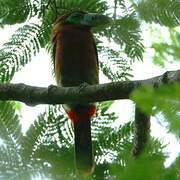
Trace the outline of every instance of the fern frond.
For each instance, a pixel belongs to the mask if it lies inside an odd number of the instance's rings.
[[[32,159],[42,144],[47,145],[54,144],[52,143],[58,144],[59,148],[62,147],[66,147],[66,148],[72,145],[72,134],[72,130],[71,126],[67,125],[70,123],[67,120],[62,114],[61,110],[57,107],[49,107],[48,111],[44,113],[39,115],[38,118],[26,133],[26,136],[24,136],[22,143],[24,157],[26,157],[25,161]]]
[[[103,128],[103,129],[102,133],[98,134],[98,138],[97,136],[98,141],[96,143],[95,141],[97,153],[96,151],[97,158],[99,159],[100,162],[101,157],[105,155],[105,154],[108,155],[109,160],[113,161],[119,156],[123,157],[122,154],[123,152],[130,153],[130,151],[132,147],[132,141],[133,123],[131,122],[129,122],[119,127],[118,130],[116,130],[112,128]]]
[[[15,148],[16,151],[19,148],[18,145],[21,140],[22,136],[20,121],[20,117],[16,114],[15,110],[15,106],[13,103],[5,102],[0,102],[0,125],[1,123],[0,130],[0,138],[3,139],[3,140],[6,145],[9,145]]]
[[[165,42],[162,38],[161,42],[154,42],[152,43],[152,47],[155,51],[154,57],[153,58],[153,62],[158,65],[164,67],[166,63],[166,62],[171,63],[173,63],[175,61],[180,61],[180,32],[177,31],[173,29],[169,29],[168,33],[170,37],[170,42]]]
[[[104,30],[104,36],[108,37],[110,39],[108,40],[113,40],[116,44],[120,45],[120,50],[122,54],[124,53],[133,61],[137,59],[138,60],[142,60],[143,58],[144,47],[141,41],[140,28],[140,24],[136,16],[136,14],[134,11],[130,10],[129,11],[126,15],[125,15],[115,20],[114,21],[112,26]]]
[[[11,80],[15,72],[19,70],[24,66],[30,61],[32,56],[38,53],[43,43],[42,40],[44,35],[41,30],[41,26],[37,25],[38,24],[30,23],[32,24],[25,25],[17,30],[13,36],[12,34],[12,36],[8,42],[3,45],[1,50],[0,51],[0,81],[3,82],[7,82]]]
[[[77,1],[71,0],[61,0],[57,2],[58,9],[58,13],[61,15],[68,11],[73,10],[77,10],[77,9],[85,11],[93,12],[97,12],[101,13],[105,12],[106,9],[107,11],[107,6],[105,1],[103,0],[90,0],[92,1],[84,0],[75,0]]]
[[[0,137],[2,141],[2,143],[0,146],[0,176],[6,177],[10,177],[14,176],[12,171],[16,171],[21,165],[22,167],[22,163],[20,155],[20,151],[21,145],[20,147],[20,142],[22,139],[22,135],[20,122],[19,117],[15,112],[15,105],[14,103],[6,102],[0,102],[0,125],[1,123],[0,130]]]
[[[23,162],[34,169],[33,174],[38,172],[44,174],[51,177],[54,172],[56,176],[64,174],[68,174],[73,172],[73,165],[74,167],[73,160],[73,150],[72,146],[73,140],[73,135],[71,123],[62,114],[61,108],[58,106],[52,107],[54,106],[49,106],[48,110],[42,114],[39,115],[37,120],[34,123],[29,129],[21,142],[22,148],[21,156],[23,157]]]
[[[14,153],[10,148],[3,144],[3,145],[0,146],[0,160],[1,158],[0,165],[0,171],[1,173],[4,169],[4,171],[11,170],[15,167],[19,166],[18,154]]]
[[[1,21],[0,22],[0,26],[9,25],[13,25],[18,23],[22,23],[32,18],[33,17],[43,18],[45,12],[50,8],[46,6],[50,5],[47,3],[50,1],[46,0],[18,0],[8,1],[0,0],[0,17]]]
[[[131,142],[132,140],[133,127],[133,123],[132,122],[128,122],[121,126],[117,129],[109,128],[104,128],[101,134],[100,133],[98,137],[99,141],[99,146],[101,146],[101,149],[112,150],[120,152],[120,150],[123,150],[124,146],[122,144],[126,142],[124,141],[128,141]]]
[[[132,78],[131,71],[131,65],[129,61],[124,59],[125,58],[121,57],[121,52],[119,52],[111,48],[101,47],[101,49],[99,48],[97,49],[100,49],[99,52],[100,53],[99,62],[100,67],[103,73],[109,80],[114,81],[121,81],[128,80],[131,76]]]
[[[107,112],[111,105],[112,105],[113,101],[109,101],[111,102],[103,102],[99,104],[97,110],[96,116],[97,117],[93,118],[91,125],[92,124],[91,128],[92,130],[92,139],[97,140],[97,137],[99,133],[102,133],[105,127],[110,127],[114,122],[117,118],[116,114],[115,113],[111,113]]]
[[[165,0],[167,1],[161,0],[142,0],[138,3],[137,7],[137,11],[139,12],[141,18],[147,22],[151,23],[153,22],[166,26],[170,27],[174,27],[180,25],[180,1],[178,0]]]
[[[34,16],[38,15],[39,12],[40,14],[40,0],[37,2],[36,0],[36,4],[34,1],[28,0],[18,0],[8,1],[0,0],[0,16],[1,22],[0,20],[0,25],[13,25],[18,23],[22,23]]]
[[[9,179],[9,177],[12,177],[14,173],[13,171],[16,164],[13,163],[15,162],[10,161],[14,159],[13,156],[14,154],[11,153],[9,149],[10,148],[7,148],[3,145],[1,145],[0,148],[0,179]]]
[[[29,168],[29,171],[22,162],[21,159],[19,152],[14,152],[10,146],[2,145],[0,147],[0,179],[13,180],[25,179],[30,180],[31,175],[30,172],[32,172],[31,168]]]
[[[74,168],[73,155],[74,157],[73,151],[74,151],[72,147],[71,148],[61,147],[60,149],[58,145],[54,143],[55,144],[44,145],[40,145],[38,149],[35,154],[35,157],[38,158],[40,163],[42,163],[42,173],[43,172],[46,174],[54,175],[59,176],[57,175],[69,174],[74,173]],[[48,168],[48,166],[44,165],[43,164],[45,162],[52,168]]]

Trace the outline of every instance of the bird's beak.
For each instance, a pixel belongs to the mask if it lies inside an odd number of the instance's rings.
[[[89,14],[85,14],[84,17],[81,21],[81,23],[82,25],[91,26],[93,27],[101,25],[105,25],[111,22],[113,20],[107,16],[94,13],[87,13]]]

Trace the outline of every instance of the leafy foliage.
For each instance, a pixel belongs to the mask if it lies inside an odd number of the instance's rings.
[[[142,60],[142,54],[144,50],[143,44],[141,42],[141,37],[139,33],[140,31],[140,26],[139,22],[136,17],[136,13],[133,11],[132,13],[130,9],[130,11],[127,15],[126,13],[125,16],[115,20],[113,25],[109,30],[109,38],[112,38],[116,43],[121,45],[122,47],[122,51],[132,60],[136,59],[141,60]]]
[[[9,42],[5,43],[0,51],[0,70],[1,68],[0,77],[1,82],[6,82],[11,80],[14,75],[14,73],[18,71],[30,61],[33,55],[37,54],[43,44],[42,42],[43,36],[42,32],[39,25],[32,23],[30,24],[25,25],[22,27],[20,27],[10,39]]]
[[[180,7],[180,3],[179,0],[165,0],[167,1],[159,0],[140,0],[140,1],[137,6],[137,9],[139,13],[141,18],[147,22],[153,22],[158,23],[162,25],[170,27],[174,27],[180,25],[180,15],[179,11]]]
[[[80,10],[93,12],[94,11],[101,13],[104,13],[107,8],[108,8],[106,4],[106,1],[102,0],[94,0],[90,1],[76,0],[78,1],[69,0],[63,1],[65,0],[59,0],[61,1],[57,1],[57,6],[61,8],[58,9],[58,11],[60,14],[61,15],[70,10],[75,10],[80,9]]]
[[[41,13],[37,11],[40,10],[40,6],[41,0],[32,0],[34,1],[28,0],[15,0],[11,1],[7,0],[1,0],[0,3],[0,16],[1,22],[0,20],[0,25],[2,25],[2,26],[7,24],[11,25],[19,23],[23,23],[24,22],[32,17],[36,16],[39,13]]]
[[[15,112],[15,104],[13,103],[0,102],[0,124],[1,122],[0,131],[0,136],[2,143],[0,147],[0,160],[1,158],[0,165],[0,171],[3,172],[0,176],[3,179],[7,179],[5,178],[10,177],[13,175],[12,171],[14,171],[14,175],[16,176],[15,174],[19,172],[17,171],[21,168],[22,164],[20,164],[21,159],[19,151],[20,149],[19,143],[20,143],[22,136],[21,127],[18,116]]]
[[[153,108],[153,114],[160,113],[164,116],[165,122],[166,120],[169,124],[168,125],[168,129],[172,132],[176,134],[179,139],[180,137],[180,131],[179,133],[180,124],[179,120],[180,116],[179,112],[180,108],[180,103],[179,101],[180,97],[179,93],[180,89],[180,85],[178,84],[173,84],[175,85],[170,85],[159,88],[156,90],[151,87],[148,87],[135,91],[133,95],[133,98],[140,108],[145,112],[149,114],[152,110]]]
[[[0,167],[1,177],[7,179],[11,178],[16,180],[20,177],[24,179],[30,179],[37,176],[53,179],[57,179],[61,178],[66,179],[77,179],[77,175],[75,174],[73,162],[73,136],[71,123],[64,116],[59,106],[54,107],[50,106],[47,111],[39,115],[38,119],[31,126],[24,136],[22,134],[19,130],[15,139],[21,138],[15,143],[18,148],[16,151],[8,151],[13,147],[9,147],[5,141],[1,149],[1,165]],[[135,163],[131,156],[128,155],[131,153],[133,137],[132,135],[133,129],[132,122],[129,122],[123,125],[119,128],[112,128],[112,125],[117,118],[114,113],[107,113],[108,109],[112,102],[104,102],[99,107],[97,112],[98,116],[93,120],[92,127],[92,132],[94,148],[95,150],[96,148],[95,157],[97,165],[96,170],[92,177],[94,179],[111,177],[116,178],[123,177],[127,179],[133,174],[126,173],[127,167],[133,170],[132,173],[135,173],[133,169],[146,162],[153,162],[158,172],[160,167],[163,173],[165,170],[162,164],[164,162],[164,158],[162,152],[163,147],[161,145],[158,141],[152,139],[151,143],[147,148],[147,152]],[[149,174],[149,176],[155,177],[148,171],[148,167],[152,164],[147,164],[147,167],[143,166]],[[13,126],[15,130],[20,125],[17,123]],[[150,158],[146,153],[151,154]],[[7,127],[2,127],[2,131]],[[139,178],[139,173],[135,175]],[[162,176],[161,172],[158,176]],[[4,136],[4,133],[0,136]]]
[[[31,61],[32,57],[38,53],[41,48],[46,48],[49,53],[51,52],[50,36],[52,25],[58,16],[60,16],[68,11],[78,9],[91,12],[96,12],[108,15],[113,18],[113,23],[108,27],[103,27],[92,30],[95,34],[99,55],[100,67],[105,76],[112,81],[129,80],[132,76],[131,71],[131,67],[135,60],[143,60],[143,55],[145,48],[142,42],[141,28],[142,20],[144,20],[148,23],[157,23],[171,28],[179,25],[179,6],[180,4],[178,0],[142,0],[135,4],[133,0],[128,3],[124,0],[116,0],[113,8],[104,0],[29,0],[0,0],[0,26],[19,24],[19,28],[9,40],[2,47],[0,51],[0,83],[8,82],[13,78],[14,74]],[[75,174],[73,160],[73,128],[70,121],[67,120],[62,109],[58,106],[50,106],[45,112],[40,114],[28,130],[24,136],[21,131],[20,120],[21,118],[18,113],[18,104],[10,102],[0,102],[0,179],[18,179],[29,180],[37,177],[53,179],[82,179]],[[146,149],[141,157],[135,160],[130,156],[133,144],[133,122],[128,122],[119,127],[115,127],[115,123],[118,118],[115,113],[107,112],[113,103],[113,102],[104,102],[98,105],[97,116],[92,122],[92,135],[95,152],[96,166],[92,179],[133,179],[141,179],[145,177],[148,179],[179,179],[179,157],[170,167],[165,168],[163,164],[166,158],[164,153],[162,144],[157,140],[152,138]],[[153,108],[154,113],[162,113],[166,122],[168,120],[168,129],[171,131],[179,138],[179,94],[180,88],[178,84],[173,86],[165,87],[156,91],[150,88],[135,92],[133,97],[139,106],[143,111],[148,112]],[[154,43],[152,46],[156,52],[155,57],[161,64],[162,60],[171,56],[175,59],[179,60],[179,32],[173,29],[169,29],[171,42]]]
[[[166,62],[170,63],[174,63],[172,62],[177,61],[177,63],[180,59],[180,33],[174,29],[169,29],[168,34],[170,38],[170,42],[166,42],[161,39],[160,42],[153,42],[152,47],[155,51],[155,54],[153,58],[154,63],[163,67],[164,67]]]

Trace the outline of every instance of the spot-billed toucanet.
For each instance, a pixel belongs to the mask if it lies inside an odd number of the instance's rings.
[[[78,86],[84,83],[87,83],[91,85],[97,84],[99,83],[98,66],[98,58],[97,51],[91,28],[99,25],[103,25],[109,23],[110,19],[106,16],[93,13],[88,13],[80,11],[75,11],[68,13],[57,19],[54,25],[52,34],[53,52],[54,60],[53,58],[55,75],[57,84],[61,86],[66,87]],[[74,129],[75,145],[75,157],[76,167],[79,173],[83,175],[88,175],[92,173],[94,169],[94,157],[92,148],[91,131],[91,120],[96,111],[96,107],[94,103],[84,103],[84,104],[76,102],[76,103],[62,105],[71,120],[73,124]]]

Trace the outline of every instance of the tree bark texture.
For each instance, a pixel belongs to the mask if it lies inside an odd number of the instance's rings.
[[[118,82],[95,85],[91,85],[74,87],[59,87],[51,85],[48,88],[31,86],[23,84],[0,84],[0,100],[5,101],[9,100],[25,102],[27,105],[50,104],[65,104],[77,102],[81,103],[88,102],[98,102],[110,100],[129,99],[132,92],[136,88],[148,85],[157,88],[165,84],[169,84],[173,83],[180,82],[180,70],[175,71],[169,71],[160,76],[144,80]]]

